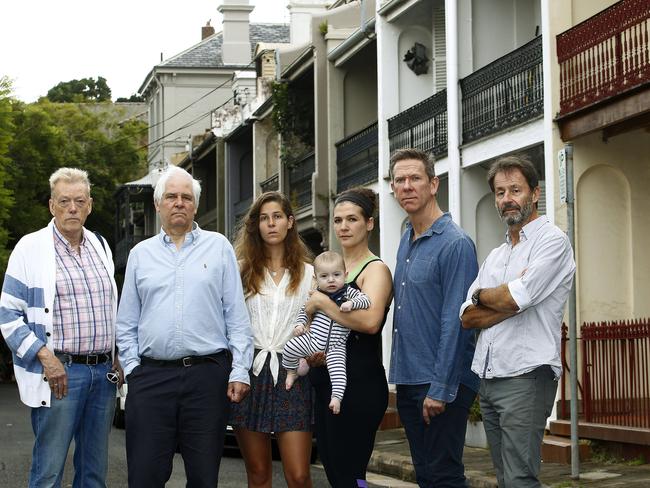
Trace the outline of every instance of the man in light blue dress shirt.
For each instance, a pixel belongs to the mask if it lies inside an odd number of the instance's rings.
[[[565,306],[572,284],[575,268],[573,253],[567,235],[537,212],[540,189],[535,167],[526,156],[514,155],[498,159],[487,174],[499,214],[508,227],[506,241],[488,255],[460,310],[463,327],[481,329],[471,369],[481,377],[480,400],[483,419],[492,458],[500,488],[526,488],[539,487],[540,452],[546,421],[551,412],[557,389],[557,381],[562,371],[560,358],[561,326]]]
[[[173,456],[177,446],[184,460],[188,488],[217,486],[219,467],[230,402],[240,402],[249,391],[249,372],[253,356],[253,338],[233,248],[223,235],[200,229],[194,221],[201,190],[199,182],[183,169],[172,167],[162,174],[154,192],[154,202],[162,224],[160,234],[138,244],[130,253],[117,319],[117,342],[129,389],[126,405],[126,439],[129,487],[163,487],[171,474]]]

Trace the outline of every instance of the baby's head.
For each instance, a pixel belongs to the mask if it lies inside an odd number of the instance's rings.
[[[316,280],[317,280],[318,289],[324,292],[331,293],[336,292],[344,286],[345,282],[345,264],[341,255],[332,251],[326,251],[317,256],[313,262]]]

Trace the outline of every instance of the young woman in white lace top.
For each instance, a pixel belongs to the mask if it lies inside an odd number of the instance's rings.
[[[251,391],[243,402],[232,405],[230,423],[234,429],[246,466],[249,487],[270,487],[272,478],[271,433],[276,435],[283,465],[286,482],[289,487],[311,487],[310,467],[312,410],[311,387],[307,378],[300,378],[289,392],[285,388],[286,369],[282,368],[280,355],[286,342],[291,338],[297,315],[312,288],[313,272],[309,252],[299,237],[290,203],[284,195],[278,192],[267,192],[257,198],[246,215],[235,244],[246,301],[254,333],[255,357],[250,373]]]

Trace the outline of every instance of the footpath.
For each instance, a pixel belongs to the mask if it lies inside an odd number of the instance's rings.
[[[571,480],[571,466],[563,464],[543,463],[540,477],[543,484],[550,488],[590,487],[607,488],[613,487],[638,488],[650,488],[650,464],[636,465],[621,463],[601,463],[588,461],[580,463],[580,480]],[[375,446],[368,471],[381,475],[376,478],[369,474],[368,487],[415,487],[415,476],[404,431],[402,428],[377,431]],[[465,447],[464,454],[465,473],[468,481],[468,486],[472,488],[498,488],[488,449]]]

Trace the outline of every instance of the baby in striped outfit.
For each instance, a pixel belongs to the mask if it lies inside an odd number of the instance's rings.
[[[289,340],[284,347],[282,363],[287,370],[286,389],[290,389],[299,374],[306,374],[308,367],[299,367],[301,361],[317,352],[324,352],[332,386],[332,396],[329,407],[335,415],[339,413],[347,382],[346,363],[346,341],[350,330],[339,324],[319,310],[314,314],[311,325],[307,328],[308,318],[303,305],[298,315],[294,333],[295,337]],[[353,310],[369,308],[370,304],[368,296],[355,288],[345,283],[345,265],[342,256],[332,251],[325,251],[313,261],[318,290],[326,294],[338,305],[341,312],[349,312]]]

